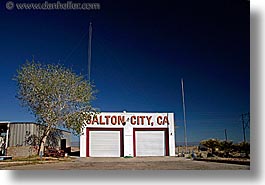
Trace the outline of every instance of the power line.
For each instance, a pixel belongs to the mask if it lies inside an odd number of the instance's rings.
[[[227,141],[227,129],[224,130],[225,136],[225,141]]]
[[[248,112],[249,113],[245,113],[241,115],[242,123],[243,135],[243,139],[245,143],[246,141],[246,128],[250,128],[250,113]]]

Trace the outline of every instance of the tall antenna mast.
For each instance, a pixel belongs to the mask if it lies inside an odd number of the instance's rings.
[[[88,54],[88,80],[90,84],[90,79],[91,67],[91,63],[92,49],[91,44],[92,46],[92,24],[90,21],[89,30],[89,39]]]
[[[182,77],[181,80],[182,94],[183,113],[184,123],[184,134],[185,148],[185,153],[187,153],[187,140],[186,125],[186,115],[185,104],[184,89],[184,83]]]

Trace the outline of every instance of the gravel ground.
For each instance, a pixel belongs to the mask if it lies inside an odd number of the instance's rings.
[[[242,165],[231,164],[210,162],[198,161],[194,161],[189,159],[173,157],[138,157],[136,158],[80,158],[76,158],[70,161],[62,161],[54,163],[32,164],[21,165],[15,166],[1,165],[0,169],[9,170],[51,170],[49,169],[58,170],[75,170],[73,169],[80,170],[250,170],[250,166]]]

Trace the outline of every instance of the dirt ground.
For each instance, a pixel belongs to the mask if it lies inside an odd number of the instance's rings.
[[[220,163],[199,161],[194,161],[189,159],[174,157],[147,157],[125,158],[81,158],[77,157],[69,161],[62,161],[50,163],[36,164],[31,164],[12,166],[4,165],[3,162],[0,166],[0,169],[7,170],[51,170],[49,169],[58,170],[249,170],[251,166]]]

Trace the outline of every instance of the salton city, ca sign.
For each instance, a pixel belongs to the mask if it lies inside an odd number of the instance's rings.
[[[126,124],[126,120],[130,119],[129,120],[130,124],[135,125],[146,125],[153,126],[157,124],[160,125],[168,125],[169,123],[169,121],[168,116],[159,116],[159,115],[155,118],[151,115],[149,116],[145,115],[137,116],[133,115],[128,118],[127,118],[123,115],[118,115],[120,116],[114,115],[99,115],[97,116],[92,116],[90,120],[86,122],[86,124],[91,125],[97,124],[98,125],[122,125]]]
[[[133,157],[142,156],[175,156],[175,144],[174,113],[157,113],[135,112],[101,112],[90,117],[90,119],[85,122],[83,129],[83,133],[80,137],[80,157],[120,157],[129,156]]]

